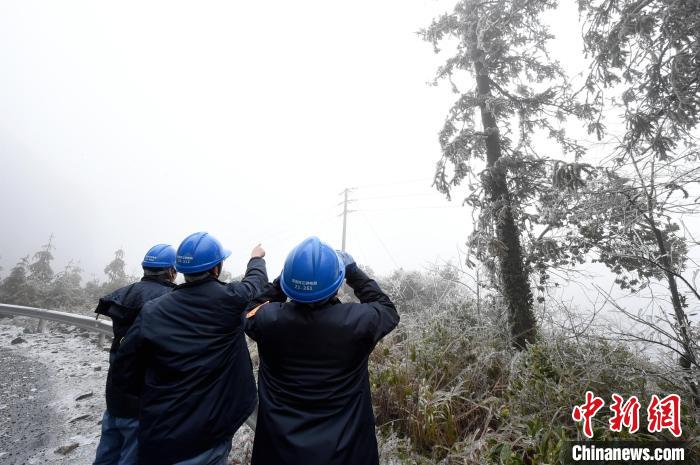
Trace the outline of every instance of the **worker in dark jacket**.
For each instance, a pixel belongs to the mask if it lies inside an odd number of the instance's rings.
[[[112,363],[119,346],[119,342],[126,334],[146,302],[170,292],[175,286],[174,281],[177,275],[175,268],[176,251],[171,245],[159,244],[147,251],[142,263],[145,276],[138,282],[121,288],[101,298],[95,312],[99,315],[111,317],[114,336],[110,351],[110,367],[107,375],[106,392],[106,400],[107,408],[103,416],[101,437],[96,453],[95,465],[128,465],[137,463],[138,442],[137,437],[139,405],[139,398],[115,387],[113,381],[114,368]]]
[[[311,237],[296,247],[287,257],[281,276],[256,299],[246,318],[246,333],[257,342],[260,359],[258,382],[259,400],[257,424],[252,456],[252,465],[374,465],[379,464],[368,372],[368,357],[379,340],[395,328],[400,317],[389,297],[354,262],[351,256],[345,253],[338,253],[317,238]],[[344,280],[354,291],[361,303],[341,303],[335,295]]]
[[[213,236],[203,232],[189,235],[177,249],[176,269],[184,274],[186,282],[162,298],[146,304],[119,348],[115,362],[115,384],[140,395],[139,463],[145,465],[202,464],[213,465],[226,464],[233,435],[255,408],[256,394],[251,362],[244,334],[242,313],[250,301],[267,283],[266,265],[263,259],[265,252],[259,245],[253,248],[243,281],[227,284],[218,280],[223,262],[230,254]]]

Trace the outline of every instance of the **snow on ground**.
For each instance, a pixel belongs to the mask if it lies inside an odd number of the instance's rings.
[[[20,418],[18,422],[30,422],[35,429],[40,428],[47,439],[31,448],[12,437],[9,445],[3,444],[0,448],[10,447],[16,450],[2,451],[17,454],[22,447],[27,447],[26,453],[27,457],[15,463],[38,464],[84,464],[91,463],[99,436],[101,414],[104,407],[103,393],[108,353],[97,346],[97,337],[81,331],[57,326],[44,333],[28,332],[28,328],[36,327],[36,321],[15,318],[12,325],[0,320],[0,347],[24,358],[26,366],[34,364],[41,370],[41,377],[34,381],[39,387],[39,397],[22,391],[24,386],[14,386],[19,392],[14,392],[10,402],[23,402],[25,408],[31,410],[37,402],[45,403],[41,414]],[[19,424],[9,430],[10,434],[28,426]],[[10,367],[1,366],[0,375],[4,374]],[[19,337],[25,342],[16,342]],[[64,453],[56,452],[62,448]]]
[[[105,407],[104,388],[108,365],[108,343],[99,348],[96,335],[62,325],[50,325],[47,333],[36,333],[37,320],[15,318],[0,320],[0,415],[5,421],[0,423],[0,463],[11,465],[57,464],[87,465],[92,463],[99,438],[101,417]],[[236,434],[230,460],[231,464],[248,464],[254,433],[245,425]],[[19,338],[25,341],[11,344]]]

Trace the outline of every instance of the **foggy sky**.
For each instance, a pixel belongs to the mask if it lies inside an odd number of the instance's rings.
[[[26,0],[0,3],[0,216],[0,262],[3,276],[20,257],[35,252],[53,233],[57,271],[70,260],[78,260],[86,275],[103,278],[102,270],[117,248],[124,248],[129,272],[136,274],[144,252],[158,241],[177,245],[187,234],[204,229],[212,233],[234,252],[225,267],[235,274],[242,272],[250,250],[258,241],[267,249],[270,276],[277,274],[289,249],[308,235],[316,235],[340,248],[340,191],[355,186],[348,226],[348,252],[382,274],[399,267],[414,269],[442,260],[456,261],[471,227],[471,211],[460,206],[461,197],[450,203],[430,186],[440,151],[436,136],[455,97],[447,85],[427,86],[443,59],[415,34],[437,15],[452,8],[454,1],[403,0],[336,2],[116,2]],[[575,5],[567,4],[549,19],[558,38],[552,49],[572,73],[582,70],[583,62]]]
[[[117,248],[124,247],[130,270],[136,271],[144,250],[157,241],[176,244],[190,232],[208,230],[234,251],[227,268],[241,272],[251,247],[260,240],[267,249],[271,273],[279,270],[289,248],[309,234],[316,234],[340,248],[339,192],[345,187],[373,185],[353,192],[356,198],[416,194],[421,196],[360,201],[364,209],[394,209],[353,214],[349,219],[348,250],[377,270],[419,266],[440,256],[448,259],[463,242],[471,222],[460,208],[403,210],[408,207],[450,205],[430,187],[433,168],[440,154],[436,136],[452,97],[447,89],[427,86],[439,61],[414,33],[430,20],[437,5],[431,2],[358,2],[350,9],[336,2],[207,2],[195,5],[189,2],[72,2],[26,1],[0,4],[0,141],[0,210],[4,226],[0,232],[0,254],[5,273],[20,257],[37,250],[53,232],[57,269],[73,258],[89,273],[102,277],[102,269]]]

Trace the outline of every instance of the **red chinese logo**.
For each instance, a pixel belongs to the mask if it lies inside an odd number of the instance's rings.
[[[572,414],[572,418],[577,422],[584,421],[584,435],[589,438],[593,438],[592,419],[595,415],[604,405],[603,399],[595,396],[592,391],[586,391],[586,401],[583,405],[574,407]]]
[[[653,395],[647,410],[647,416],[648,420],[647,431],[651,433],[657,433],[667,429],[676,437],[680,437],[682,433],[680,418],[681,398],[676,394],[671,394],[661,400],[657,395]],[[623,397],[617,394],[612,394],[613,402],[609,407],[613,414],[608,423],[611,431],[620,432],[626,427],[630,433],[636,433],[640,428],[640,414],[641,404],[637,397],[633,396],[625,401]],[[583,434],[589,439],[593,437],[592,420],[605,403],[603,399],[594,395],[592,391],[587,391],[584,404],[575,406],[572,413],[573,420],[577,422],[583,422]]]
[[[648,418],[648,432],[660,432],[667,428],[675,437],[680,437],[682,433],[680,421],[680,408],[681,400],[678,394],[672,394],[660,400],[657,395],[653,395],[647,410]]]
[[[623,426],[629,429],[630,434],[639,431],[639,412],[641,405],[637,397],[633,396],[623,403],[623,398],[617,394],[613,394],[613,403],[610,407],[614,414],[612,418],[609,420],[610,430],[616,432],[621,432]]]

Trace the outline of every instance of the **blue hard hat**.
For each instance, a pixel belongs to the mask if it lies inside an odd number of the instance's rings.
[[[175,266],[176,256],[176,251],[171,245],[165,244],[157,244],[149,249],[142,262],[142,266],[148,268],[172,268]]]
[[[311,237],[304,240],[290,252],[285,262],[282,273],[280,283],[283,291],[292,300],[304,303],[319,302],[335,294],[342,284],[345,276],[345,268],[341,259],[333,248],[316,237]]]
[[[175,267],[177,271],[186,274],[195,274],[204,272],[214,267],[232,254],[229,250],[225,249],[217,239],[205,232],[197,232],[184,239],[178,248]]]

